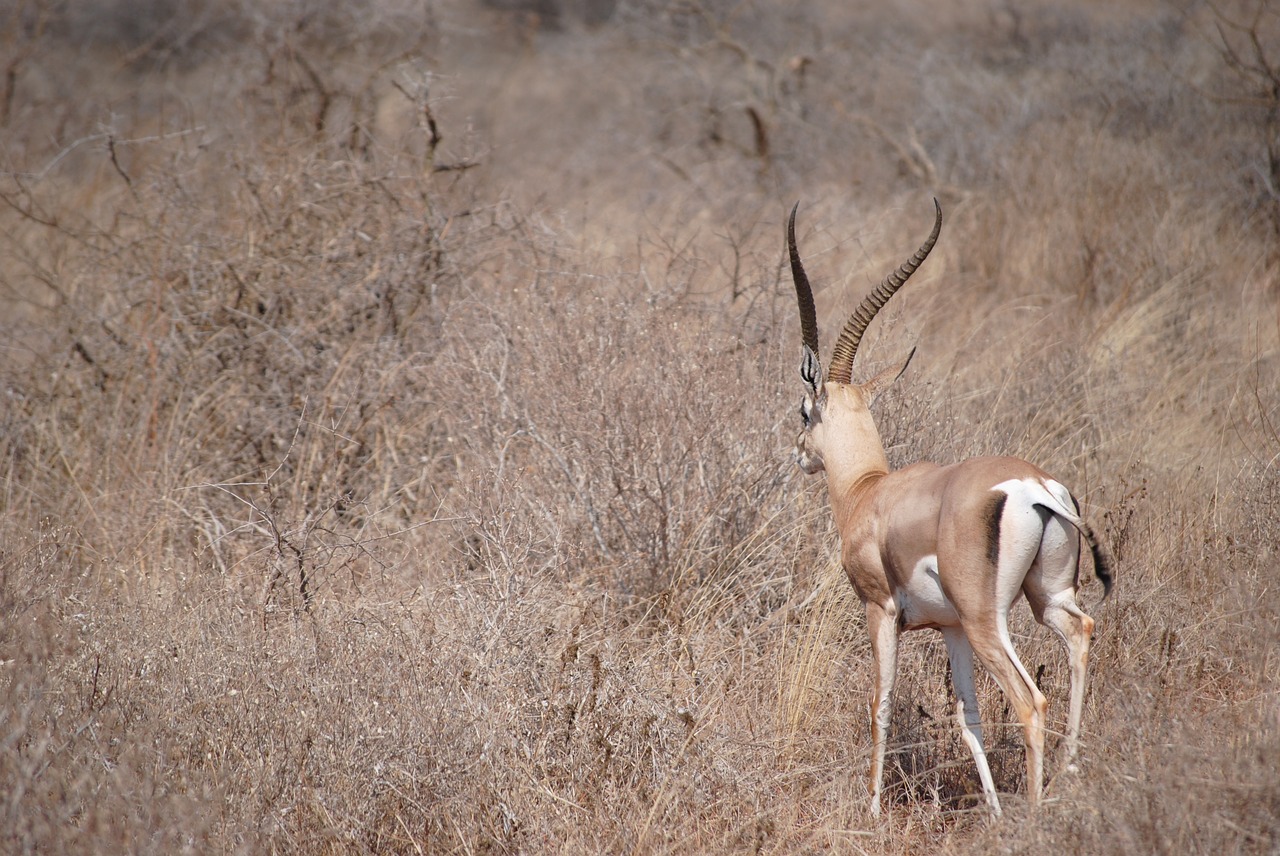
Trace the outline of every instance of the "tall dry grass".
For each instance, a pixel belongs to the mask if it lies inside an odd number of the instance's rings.
[[[270,4],[19,0],[0,6],[0,328],[0,848],[5,852],[815,852],[1027,851],[1268,853],[1280,845],[1280,708],[1277,701],[1280,318],[1277,266],[1280,22],[1268,5],[898,4],[892,8],[704,2]],[[886,817],[866,811],[868,648],[855,599],[841,576],[823,486],[792,465],[798,334],[779,244],[786,206],[803,197],[802,236],[828,334],[863,291],[919,242],[936,194],[947,214],[939,249],[866,338],[864,371],[920,350],[877,414],[893,463],[997,452],[1028,456],[1073,486],[1117,560],[1117,592],[1099,608],[1080,775],[1051,768],[1048,805],[1024,812],[1021,749],[1002,698],[988,681],[981,695],[1005,819],[986,819],[970,758],[955,736],[943,651],[927,633],[907,637],[895,709]],[[1023,614],[1014,632],[1061,728],[1068,675],[1056,643]]]

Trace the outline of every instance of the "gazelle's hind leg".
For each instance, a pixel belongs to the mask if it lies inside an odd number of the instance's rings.
[[[1022,726],[1026,758],[1028,800],[1033,807],[1039,804],[1043,783],[1043,756],[1047,702],[1019,659],[1009,634],[1008,617],[1010,609],[1022,591],[1027,577],[1040,551],[1047,514],[1025,496],[1027,486],[1020,481],[1014,480],[997,486],[1008,498],[993,503],[990,531],[993,536],[981,553],[972,550],[966,555],[961,554],[960,543],[949,545],[957,548],[948,554],[953,560],[946,570],[948,578],[957,579],[966,576],[962,568],[975,579],[988,572],[994,559],[994,591],[978,586],[956,586],[946,592],[956,607],[970,645],[1011,703]]]
[[[1094,624],[1093,619],[1081,610],[1075,600],[1079,555],[1079,537],[1073,527],[1055,515],[1046,520],[1040,551],[1024,583],[1023,589],[1036,620],[1050,629],[1059,637],[1067,651],[1070,671],[1070,696],[1065,745],[1068,769],[1073,769],[1079,746],[1079,734],[1086,683],[1089,650]]]
[[[1002,611],[997,617],[996,626],[983,628],[981,632],[969,631],[969,638],[975,652],[1012,704],[1022,728],[1026,755],[1027,785],[1028,800],[1032,807],[1039,805],[1043,783],[1043,756],[1047,702],[1019,659],[1008,635],[1007,613]]]
[[[1074,770],[1079,747],[1079,734],[1087,675],[1088,655],[1094,620],[1077,607],[1073,596],[1045,605],[1040,617],[1042,622],[1056,633],[1067,648],[1070,670],[1070,689],[1069,708],[1066,735],[1066,753],[1067,769]]]
[[[998,541],[991,557],[996,559],[995,603],[957,605],[969,641],[982,663],[1011,702],[1023,730],[1023,744],[1027,753],[1027,799],[1033,807],[1038,805],[1044,783],[1044,714],[1048,705],[1043,695],[1021,661],[1009,635],[1009,610],[1024,589],[1027,578],[1040,553],[1046,520],[1050,515],[1019,493],[1026,487],[1017,482],[1005,485],[1009,499],[1001,505],[997,518]]]

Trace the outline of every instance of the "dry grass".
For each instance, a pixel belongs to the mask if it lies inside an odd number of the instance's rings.
[[[7,852],[1161,852],[1268,853],[1280,845],[1280,592],[1275,583],[1280,526],[1280,158],[1280,20],[1268,5],[897,3],[892,9],[699,2],[265,4],[16,0],[0,7],[0,657],[0,850]],[[1081,775],[1052,774],[1049,804],[1035,817],[1022,810],[1021,751],[999,692],[982,690],[1004,820],[985,819],[972,766],[950,720],[945,656],[927,633],[908,638],[896,704],[886,818],[866,811],[868,649],[853,595],[840,578],[823,486],[792,466],[798,332],[780,251],[783,214],[796,197],[825,330],[926,230],[934,194],[947,213],[939,250],[866,339],[868,371],[920,345],[914,366],[878,409],[894,462],[1007,452],[1035,459],[1073,486],[1117,559],[1117,593],[1099,609]],[[1058,646],[1024,614],[1014,631],[1061,727],[1067,675]]]

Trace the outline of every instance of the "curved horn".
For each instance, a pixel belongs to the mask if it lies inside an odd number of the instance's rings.
[[[793,207],[788,223],[786,236],[791,268],[799,307],[803,344],[813,352],[815,358],[819,357],[819,344],[815,305],[810,285],[802,265],[795,240],[795,219],[799,201]]]
[[[877,313],[904,284],[930,253],[939,235],[942,221],[942,213],[940,205],[935,197],[936,219],[931,233],[919,250],[866,297],[845,324],[834,349],[827,375],[827,381],[845,384],[851,383],[852,364],[864,332]]]

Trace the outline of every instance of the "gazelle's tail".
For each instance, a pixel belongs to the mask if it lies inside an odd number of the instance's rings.
[[[1045,493],[1036,503],[1050,512],[1066,521],[1076,528],[1089,546],[1092,555],[1095,574],[1104,587],[1103,601],[1109,596],[1113,583],[1111,560],[1087,522],[1080,516],[1077,503],[1065,486],[1053,480],[1044,480]]]

